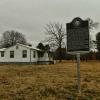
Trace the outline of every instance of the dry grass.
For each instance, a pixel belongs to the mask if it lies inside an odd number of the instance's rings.
[[[82,91],[82,95],[80,96],[78,95],[77,90],[76,68],[76,63],[75,62],[67,61],[65,62],[53,65],[0,65],[0,100],[68,100],[69,96],[73,98],[69,100],[100,100],[100,62],[96,61],[81,62],[81,79]]]

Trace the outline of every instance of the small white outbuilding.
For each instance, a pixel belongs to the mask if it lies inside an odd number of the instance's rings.
[[[17,44],[8,48],[4,48],[0,49],[0,63],[39,63],[48,64],[53,62],[53,59],[48,52],[44,51],[42,51],[39,49],[31,47],[30,46],[17,43]],[[38,52],[44,52],[43,55],[44,56],[39,56]]]

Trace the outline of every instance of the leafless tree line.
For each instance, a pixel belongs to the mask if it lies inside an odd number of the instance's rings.
[[[0,46],[3,48],[9,47],[16,44],[17,43],[26,44],[26,40],[25,36],[21,33],[13,30],[9,31],[6,31],[2,34],[0,42]]]

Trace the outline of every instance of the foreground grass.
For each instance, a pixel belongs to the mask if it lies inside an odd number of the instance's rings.
[[[78,95],[77,90],[76,65],[76,63],[75,62],[71,62],[67,61],[65,62],[53,65],[0,65],[0,100],[68,100],[69,97],[73,98],[69,100],[99,100],[100,100],[100,62],[96,61],[81,62],[81,78],[82,92],[82,96]]]

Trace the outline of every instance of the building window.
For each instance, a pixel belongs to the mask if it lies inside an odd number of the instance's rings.
[[[16,46],[16,49],[18,49],[18,46]]]
[[[4,57],[4,51],[1,51],[1,57]]]
[[[10,58],[14,58],[14,51],[10,51]]]
[[[33,58],[37,57],[36,56],[36,52],[34,50],[33,52]]]
[[[22,55],[23,58],[26,58],[27,56],[27,50],[23,50]]]

